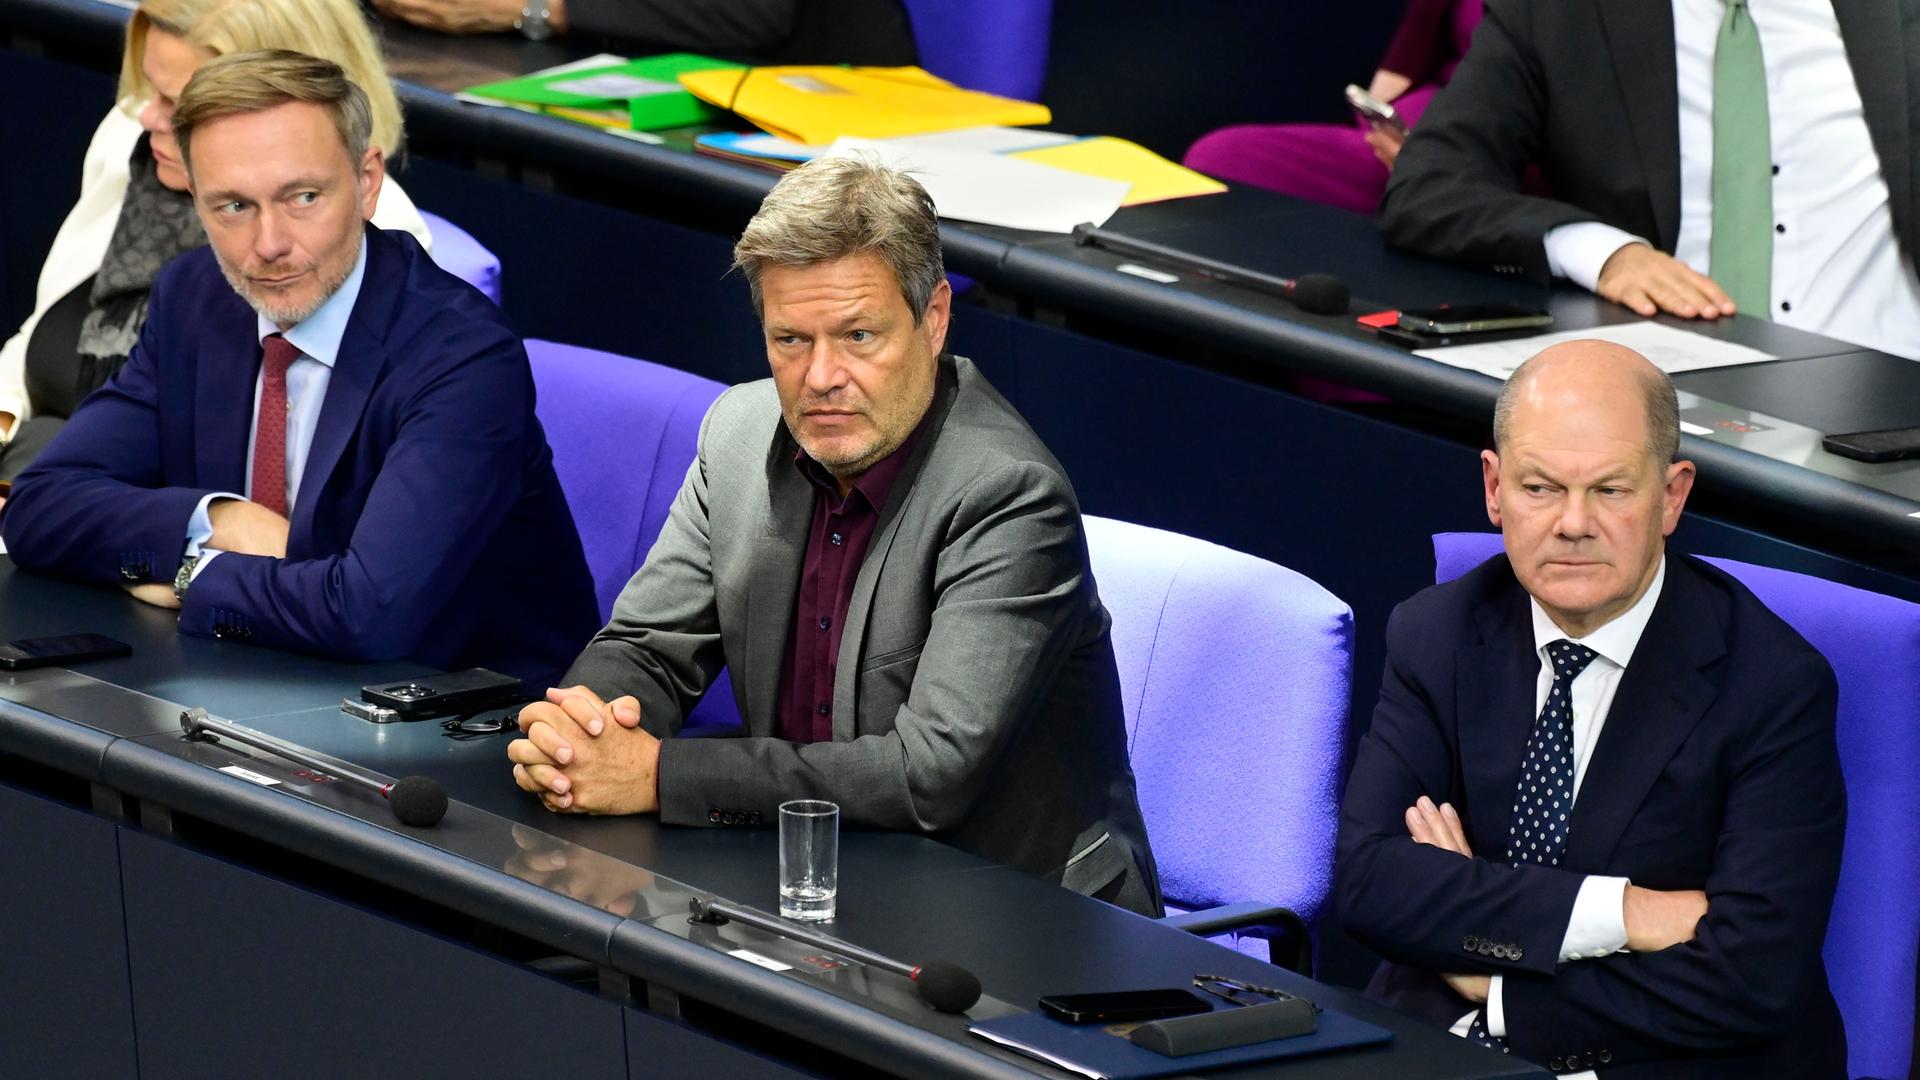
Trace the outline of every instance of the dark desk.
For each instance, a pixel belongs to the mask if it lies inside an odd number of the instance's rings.
[[[743,1061],[786,1075],[1020,1076],[1057,1074],[966,1036],[962,1021],[920,1007],[903,981],[878,973],[778,974],[718,953],[702,935],[781,958],[782,942],[742,928],[692,928],[683,916],[694,889],[773,909],[775,832],[661,827],[653,818],[595,820],[551,815],[510,785],[502,738],[457,743],[431,722],[375,726],[340,714],[337,700],[362,684],[418,672],[410,664],[346,665],[176,634],[170,616],[119,594],[20,574],[0,558],[0,639],[88,629],[128,639],[136,654],[73,672],[49,669],[0,676],[0,823],[17,842],[0,850],[7,980],[0,981],[0,1073],[109,1075],[116,1040],[142,1075],[243,1075],[269,1061],[306,1063],[279,1073],[334,1075],[410,1061],[438,1076],[456,1065],[502,1076],[524,1065],[604,1075],[609,1053],[628,1075],[676,1075],[686,1065],[738,1076]],[[1541,1075],[1534,1069],[1413,1024],[1359,999],[920,837],[849,830],[843,838],[840,909],[828,932],[890,956],[960,958],[981,977],[988,996],[972,1013],[982,1019],[1061,990],[1178,983],[1200,970],[1282,985],[1397,1032],[1389,1046],[1287,1064],[1286,1077],[1479,1077]],[[178,712],[193,705],[386,776],[431,773],[458,801],[436,828],[401,827],[375,798],[250,751],[182,740]],[[600,968],[600,993],[558,983],[517,963],[533,944]],[[278,784],[270,788],[218,770],[236,764]],[[353,1039],[303,1043],[328,1027]],[[554,1039],[569,1024],[586,1025],[579,1038]],[[1283,1075],[1274,1067],[1221,1075]]]
[[[1085,511],[1202,537],[1298,570],[1351,604],[1357,625],[1351,739],[1366,729],[1384,660],[1380,631],[1392,607],[1431,581],[1430,533],[1485,528],[1477,460],[1497,386],[1493,380],[1384,346],[1346,319],[1302,315],[1285,302],[1201,279],[1162,285],[1113,270],[1119,259],[1051,237],[951,223],[942,228],[950,267],[981,284],[957,309],[950,340],[1018,407],[1068,470]],[[397,174],[417,202],[463,225],[503,258],[506,308],[524,333],[652,359],[729,382],[765,376],[764,351],[740,275],[724,275],[735,235],[774,176],[688,152],[684,134],[652,146],[539,116],[462,104],[443,90],[571,58],[566,48],[497,38],[454,39],[388,26],[387,42],[408,114],[409,151]],[[1681,550],[1775,565],[1920,602],[1920,462],[1865,465],[1823,453],[1818,430],[1920,421],[1920,366],[1752,319],[1697,330],[1755,345],[1792,361],[1680,376],[1686,421],[1714,434],[1683,439],[1701,475],[1674,544]],[[1388,252],[1366,218],[1255,191],[1123,209],[1111,228],[1271,273],[1340,272],[1365,304],[1402,305],[1502,297],[1549,304],[1563,329],[1619,320],[1626,314],[1587,295],[1458,270]],[[0,145],[36,147],[51,167],[15,171],[0,209],[0,277],[13,297],[24,296],[71,191],[86,136],[109,103],[124,10],[98,0],[0,0],[0,95],[46,102],[44,108],[0,112]],[[1292,392],[1301,373],[1385,393],[1391,406],[1333,407]],[[1369,960],[1342,962],[1333,934],[1336,978],[1363,980]]]

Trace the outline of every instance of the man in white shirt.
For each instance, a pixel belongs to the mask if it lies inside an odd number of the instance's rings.
[[[1390,618],[1383,693],[1349,779],[1339,844],[1336,890],[1347,929],[1388,958],[1371,990],[1393,1006],[1563,1073],[1632,1065],[1637,1076],[1842,1076],[1846,1041],[1819,957],[1838,873],[1846,810],[1834,732],[1836,687],[1827,661],[1739,584],[1704,562],[1663,551],[1692,487],[1693,463],[1677,460],[1677,403],[1669,380],[1636,352],[1595,340],[1553,347],[1522,366],[1502,392],[1482,473],[1488,516],[1502,531],[1507,554],[1406,601]]]
[[[1739,311],[1911,358],[1920,358],[1920,279],[1914,270],[1919,211],[1915,188],[1920,57],[1902,44],[1920,34],[1911,9],[1877,0],[1490,0],[1468,56],[1402,150],[1379,219],[1391,245],[1538,281],[1566,279],[1641,313],[1713,319]],[[1539,167],[1553,198],[1520,194],[1519,177],[1529,163]]]

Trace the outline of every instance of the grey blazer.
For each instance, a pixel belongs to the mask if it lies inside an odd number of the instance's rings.
[[[646,729],[661,737],[660,816],[667,824],[774,821],[780,801],[813,797],[838,802],[846,823],[920,833],[1149,915],[1160,913],[1158,883],[1131,772],[1108,616],[1096,592],[1076,497],[1062,469],[1025,422],[967,359],[943,358],[925,432],[890,494],[855,582],[836,669],[832,742],[798,745],[772,736],[783,653],[792,618],[815,495],[798,468],[771,379],[735,387],[719,397],[703,422],[698,453],[655,546],[567,677],[608,697],[636,695]],[[671,739],[723,666],[729,667],[747,738]]]

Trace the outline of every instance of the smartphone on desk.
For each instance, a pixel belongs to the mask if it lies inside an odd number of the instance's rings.
[[[473,669],[388,683],[363,686],[361,696],[364,701],[410,717],[425,717],[477,711],[506,703],[523,692],[521,679],[482,668]]]
[[[1209,1002],[1189,990],[1176,988],[1047,996],[1039,999],[1040,1010],[1057,1019],[1074,1024],[1143,1021],[1210,1011],[1212,1007]]]
[[[1920,457],[1920,427],[1828,435],[1823,438],[1823,448],[1830,453],[1869,463],[1878,463],[1910,459]]]
[[[21,670],[40,667],[69,665],[89,660],[124,657],[131,654],[131,646],[100,634],[84,633],[78,634],[19,639],[0,645],[0,670]]]
[[[1356,84],[1348,84],[1345,89],[1346,100],[1355,113],[1363,122],[1389,128],[1404,138],[1410,129],[1391,104],[1381,100]]]
[[[1403,309],[1399,315],[1398,328],[1424,335],[1447,335],[1545,328],[1553,323],[1552,315],[1546,311],[1505,302],[1489,302],[1463,305],[1443,305],[1426,309]]]

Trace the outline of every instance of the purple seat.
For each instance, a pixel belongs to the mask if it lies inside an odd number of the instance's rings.
[[[1857,1077],[1907,1077],[1912,1053],[1916,959],[1920,944],[1920,830],[1913,822],[1913,806],[1920,801],[1920,712],[1913,693],[1920,684],[1920,605],[1801,574],[1720,558],[1706,559],[1739,580],[1828,659],[1839,681],[1837,739],[1848,793],[1848,819],[1840,879],[1824,949],[1828,978],[1847,1027],[1850,1073]],[[1446,533],[1435,535],[1436,581],[1450,580],[1504,550],[1499,534]]]
[[[421,209],[420,214],[427,225],[432,241],[431,255],[437,265],[474,286],[497,304],[501,301],[501,265],[499,259],[471,235],[451,221]]]
[[[1101,596],[1113,618],[1113,639],[1122,685],[1133,769],[1170,914],[1229,905],[1278,905],[1312,921],[1322,909],[1331,885],[1352,667],[1353,623],[1349,606],[1305,576],[1261,559],[1183,535],[1091,516],[1085,519],[1091,559]],[[1228,945],[1264,959],[1273,927],[1259,927]]]
[[[1052,15],[1052,0],[903,0],[923,69],[963,87],[1027,101],[1038,101],[1044,85]]]
[[[536,410],[553,453],[554,467],[573,514],[594,584],[602,619],[609,617],[615,598],[643,562],[659,534],[697,449],[698,429],[707,409],[726,387],[717,382],[647,361],[531,338],[525,342],[536,387]],[[688,727],[739,726],[729,680],[723,674],[688,719]]]

